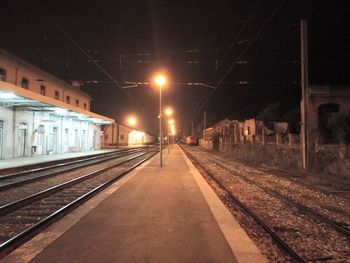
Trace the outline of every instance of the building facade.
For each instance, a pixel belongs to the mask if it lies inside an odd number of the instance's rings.
[[[112,119],[90,112],[91,97],[82,91],[79,86],[69,84],[26,62],[5,51],[0,49],[0,159],[4,159],[79,151],[93,150],[100,148],[100,125],[114,122]]]
[[[103,133],[101,140],[102,146],[105,147],[131,146],[147,145],[154,144],[155,138],[154,136],[149,134],[142,131],[137,130],[131,127],[118,123],[115,123],[104,126]]]

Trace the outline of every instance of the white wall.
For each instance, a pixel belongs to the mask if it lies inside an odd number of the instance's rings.
[[[25,156],[42,155],[78,151],[83,151],[96,149],[100,149],[99,138],[99,132],[100,128],[95,124],[67,117],[56,116],[47,112],[34,111],[12,110],[12,108],[0,108],[0,121],[3,121],[2,159],[21,157],[20,136],[21,131],[19,129],[22,123],[26,123]],[[32,153],[32,146],[36,146],[36,152]],[[65,132],[67,128],[68,133]]]
[[[105,128],[103,132],[103,136],[101,136],[101,141],[103,145],[108,146],[113,145],[117,146],[117,142],[121,145],[125,145],[125,146],[130,144],[130,133],[137,130],[121,124],[114,123],[107,126]],[[149,144],[154,143],[154,136],[145,133],[137,142],[140,142],[137,144]],[[118,130],[119,125],[119,143],[117,139],[118,135],[117,129]],[[135,141],[133,141],[134,146],[135,145]]]

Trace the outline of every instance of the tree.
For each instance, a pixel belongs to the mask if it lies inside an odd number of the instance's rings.
[[[269,129],[273,129],[273,122],[279,121],[283,121],[283,120],[280,108],[280,103],[272,103],[270,104],[269,104],[257,115],[256,119],[263,121],[265,126],[267,126]]]

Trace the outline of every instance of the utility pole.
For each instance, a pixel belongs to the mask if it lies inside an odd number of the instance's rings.
[[[301,112],[301,139],[302,161],[302,168],[307,170],[308,164],[308,106],[309,102],[308,101],[309,97],[308,76],[308,49],[307,26],[307,20],[301,20],[300,27],[301,52],[301,87],[302,91]]]
[[[117,121],[116,125],[117,123],[117,134],[116,147],[119,148],[119,141],[120,133],[119,126],[119,122]]]
[[[204,111],[204,128],[203,126],[204,130],[204,141],[206,141],[206,111]]]
[[[194,124],[192,119],[191,126],[191,135],[194,136]]]

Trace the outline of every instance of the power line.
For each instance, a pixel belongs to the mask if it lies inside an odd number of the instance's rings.
[[[95,61],[93,59],[74,39],[70,36],[56,23],[47,15],[47,13],[30,0],[29,1],[29,3],[35,8],[41,12],[44,16],[50,23],[52,25],[72,43],[77,48],[90,60],[109,78],[121,89],[121,85],[117,82],[119,81],[115,80],[113,76],[109,73],[100,65]],[[122,89],[125,94],[145,113],[147,117],[149,117],[151,121],[152,120],[151,116],[130,94],[126,92]]]
[[[224,74],[216,86],[209,94],[200,106],[199,110],[195,113],[194,118],[199,114],[210,98],[220,85],[240,59],[243,55],[257,38],[263,30],[268,23],[281,7],[283,5],[284,1],[285,0],[281,0],[281,2],[276,7],[271,14],[258,31],[253,38],[249,41],[248,45],[247,45],[236,59],[234,62]]]
[[[239,31],[234,39],[231,43],[222,57],[219,61],[219,62],[217,66],[218,68],[221,63],[220,62],[221,60],[222,62],[236,43],[237,43],[238,39],[245,28],[253,17],[260,3],[260,0],[256,3],[256,4],[254,8],[247,19],[244,24]]]

